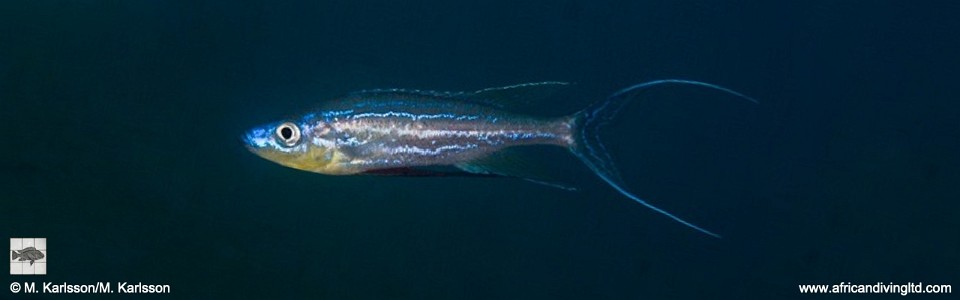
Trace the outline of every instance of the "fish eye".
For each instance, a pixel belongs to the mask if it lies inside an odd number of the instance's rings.
[[[277,127],[275,133],[277,137],[284,145],[289,147],[293,146],[299,142],[301,134],[299,128],[293,123],[288,122],[282,124]]]

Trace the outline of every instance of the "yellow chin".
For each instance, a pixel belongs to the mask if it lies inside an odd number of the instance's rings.
[[[256,149],[251,151],[263,158],[284,166],[296,169],[330,175],[346,175],[358,173],[347,166],[347,160],[341,152],[333,150],[330,156],[327,149],[311,147],[306,153],[287,153],[270,149]]]

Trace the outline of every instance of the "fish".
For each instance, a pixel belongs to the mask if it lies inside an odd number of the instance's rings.
[[[27,247],[19,251],[15,250],[11,250],[11,260],[25,261],[29,260],[32,266],[36,260],[41,260],[46,256],[42,252],[34,247]]]
[[[542,117],[513,112],[509,109],[547,91],[554,91],[570,84],[556,81],[528,83],[463,92],[445,92],[403,89],[382,89],[358,91],[322,104],[317,109],[253,127],[241,136],[241,141],[249,151],[262,158],[290,168],[329,175],[457,176],[514,177],[565,189],[573,189],[525,166],[526,146],[556,146],[565,148],[618,193],[656,212],[695,230],[716,238],[721,236],[683,219],[650,203],[629,190],[600,139],[600,131],[633,99],[641,92],[660,85],[687,85],[717,90],[756,103],[754,99],[736,91],[710,83],[681,79],[662,79],[636,84],[622,89],[574,113],[559,117]]]

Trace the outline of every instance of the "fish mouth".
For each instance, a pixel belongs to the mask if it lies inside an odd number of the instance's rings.
[[[237,141],[238,141],[240,145],[241,145],[249,151],[254,153],[255,149],[252,145],[252,142],[250,137],[249,134],[244,134],[240,136],[239,136]]]

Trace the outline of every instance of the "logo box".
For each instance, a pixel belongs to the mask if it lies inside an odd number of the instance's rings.
[[[10,249],[8,253],[10,258],[10,275],[45,275],[47,271],[47,238],[10,238]]]

